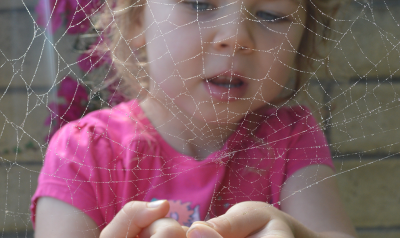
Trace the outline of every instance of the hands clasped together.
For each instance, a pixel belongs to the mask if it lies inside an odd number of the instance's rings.
[[[186,238],[246,238],[279,238],[310,237],[315,237],[318,235],[297,222],[292,217],[268,204],[261,202],[245,202],[237,204],[230,209],[223,215],[204,222],[194,222],[190,228],[182,226],[174,219],[165,217],[169,210],[169,204],[165,199],[149,203],[145,202],[135,201],[126,204],[110,223],[101,233],[100,238],[140,237],[141,238]]]

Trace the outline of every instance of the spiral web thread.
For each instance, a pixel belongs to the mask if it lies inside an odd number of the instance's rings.
[[[396,13],[399,7],[396,1],[360,1],[352,0],[333,18],[332,35],[328,40],[330,47],[321,49],[325,58],[310,58],[314,68],[307,71],[285,63],[278,58],[274,59],[294,75],[299,70],[307,81],[294,93],[291,81],[285,85],[275,82],[287,93],[295,94],[278,107],[257,96],[248,99],[251,105],[260,101],[273,107],[280,108],[286,106],[307,105],[325,134],[336,168],[334,176],[338,178],[353,173],[360,168],[374,165],[388,159],[398,158],[400,148],[398,139],[399,123],[395,116],[400,114],[399,75],[399,18]],[[1,10],[0,14],[9,21],[10,38],[2,36],[0,48],[0,70],[2,77],[0,88],[0,155],[1,161],[0,224],[2,235],[11,234],[26,236],[31,229],[30,221],[29,200],[36,188],[36,183],[49,141],[48,136],[56,128],[69,123],[67,115],[75,106],[56,97],[66,75],[75,78],[89,93],[89,102],[83,102],[80,108],[86,113],[92,110],[94,106],[111,107],[116,103],[110,99],[116,92],[107,92],[106,97],[97,90],[107,83],[104,79],[111,76],[113,67],[102,66],[87,73],[77,66],[86,59],[91,69],[96,67],[90,55],[83,59],[76,58],[82,51],[76,50],[83,41],[95,42],[96,37],[104,32],[91,29],[92,38],[87,39],[78,34],[68,34],[67,31],[77,25],[64,26],[53,33],[49,32],[52,26],[51,20],[46,27],[39,27],[32,2],[22,1],[18,10]],[[186,3],[177,1],[172,5],[159,1],[149,5],[161,7],[170,12],[160,20],[159,16],[153,15],[152,27],[161,27],[165,24],[176,25],[175,29],[169,32],[162,32],[155,38],[147,42],[147,46],[166,38],[183,28],[197,25],[200,33],[211,28],[231,27],[239,21],[251,22],[262,30],[282,35],[282,43],[271,49],[250,49],[259,54],[277,54],[281,51],[293,51],[301,55],[295,48],[281,48],[289,41],[287,33],[277,26],[284,23],[263,22],[240,1],[231,1],[227,4],[220,2],[215,11],[239,5],[241,14],[224,15],[221,19],[204,20],[200,12],[195,19],[179,25],[174,22],[174,17]],[[231,54],[215,54],[207,51],[212,43],[199,39],[201,51],[185,59],[175,59],[167,46],[160,57],[172,57],[175,67],[197,58],[216,57],[222,60],[235,57],[241,52],[239,48]],[[186,114],[182,123],[198,138],[209,139],[209,131],[185,123],[194,119]],[[132,64],[123,62],[122,66],[134,77],[147,77],[151,79],[142,63],[137,70],[132,70]],[[290,16],[291,22],[285,24],[287,29],[300,24],[298,13],[306,9],[300,5]],[[179,70],[175,70],[172,75],[165,75],[166,82],[171,77],[181,77],[183,82],[189,82],[202,76],[180,74]],[[308,186],[293,192],[292,196],[329,178],[320,178],[316,175],[307,179]],[[189,146],[195,146],[190,139],[185,139],[174,134],[169,137],[182,141],[182,150]],[[215,139],[206,144],[207,148],[220,148],[226,141]],[[248,83],[274,80],[267,75],[263,78],[247,77]],[[187,88],[175,97],[183,96],[196,102]],[[94,26],[95,11],[87,14],[85,20]],[[140,60],[131,48],[130,60],[137,64]],[[67,106],[64,110],[51,106],[54,101]],[[71,99],[79,97],[80,89],[76,86]],[[228,166],[223,160],[216,159],[210,162]],[[86,6],[79,5],[74,11],[81,13]],[[180,178],[165,174],[167,181]],[[121,42],[130,43],[132,39],[121,37]],[[268,142],[262,141],[257,147],[268,146]],[[101,8],[111,8],[107,3],[101,3]],[[211,201],[219,200],[216,191]],[[44,125],[46,118],[50,116],[50,124]],[[24,25],[14,25],[11,18]],[[253,168],[257,173],[267,168]],[[105,60],[106,56],[102,55],[95,60]],[[163,158],[167,164],[174,158]],[[187,200],[173,205],[183,206]],[[221,131],[230,125],[221,124]],[[207,218],[213,215],[210,207]],[[50,19],[57,16],[49,12]],[[207,73],[204,63],[202,73]],[[119,80],[115,86],[122,86]],[[359,163],[348,163],[355,160]],[[220,113],[213,107],[216,114]],[[233,21],[223,21],[228,18]],[[238,34],[230,37],[237,38]],[[127,8],[138,7],[133,5]]]

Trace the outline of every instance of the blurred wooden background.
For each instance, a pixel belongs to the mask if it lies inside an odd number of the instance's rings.
[[[400,40],[400,1],[396,0],[362,1],[351,2],[337,18],[343,27],[338,34],[341,40],[331,51],[328,63],[329,73],[319,69],[303,88],[298,100],[304,100],[311,108],[328,138],[336,168],[337,178],[346,208],[361,238],[386,237],[400,237]],[[31,196],[35,190],[46,147],[44,138],[50,131],[44,124],[45,118],[49,115],[48,102],[55,100],[54,79],[59,79],[71,72],[79,72],[75,64],[78,54],[71,49],[76,37],[63,34],[63,30],[57,31],[53,36],[55,40],[49,39],[34,23],[35,16],[34,9],[37,0],[1,0],[0,6],[0,237],[32,237],[29,208]]]

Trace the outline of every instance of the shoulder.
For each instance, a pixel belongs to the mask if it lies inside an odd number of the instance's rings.
[[[120,134],[127,132],[127,131],[123,129],[134,128],[141,120],[140,116],[141,112],[140,106],[137,101],[133,100],[132,101],[121,103],[115,106],[115,107],[97,110],[89,113],[80,119],[70,122],[62,127],[57,133],[62,133],[67,131],[71,131],[82,135],[82,132],[86,132],[90,134],[100,134],[104,133],[111,134],[116,131]]]
[[[121,149],[127,141],[131,140],[141,132],[139,124],[141,124],[139,109],[139,105],[135,100],[130,102],[122,103],[112,108],[93,111],[82,118],[78,120],[70,122],[62,127],[55,133],[50,142],[47,151],[47,155],[54,153],[67,155],[72,153],[75,158],[78,154],[81,159],[85,153],[86,157],[90,153],[95,154],[110,153]]]
[[[304,106],[295,106],[291,107],[282,107],[278,109],[270,110],[266,115],[267,118],[262,126],[264,128],[264,136],[270,147],[276,149],[279,156],[285,160],[285,164],[284,180],[300,169],[315,164],[326,165],[334,169],[328,144],[324,134],[319,125],[308,108]]]
[[[134,126],[140,119],[141,110],[139,104],[136,100],[132,100],[132,101],[120,103],[114,107],[105,109],[97,110],[90,113],[85,116],[79,120],[72,122],[72,126],[74,124],[83,126],[88,125],[101,129],[109,130],[109,131],[121,129],[125,127]]]

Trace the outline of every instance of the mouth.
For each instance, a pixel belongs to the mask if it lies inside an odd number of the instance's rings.
[[[241,78],[233,76],[227,76],[224,75],[215,77],[207,79],[206,78],[206,82],[212,84],[216,86],[223,87],[228,89],[233,88],[239,88],[244,85],[244,81]]]
[[[247,88],[247,83],[245,79],[241,77],[234,74],[233,75],[229,73],[230,74],[222,74],[209,78],[205,79],[205,87],[209,94],[215,99],[221,101],[234,101],[244,96]]]

